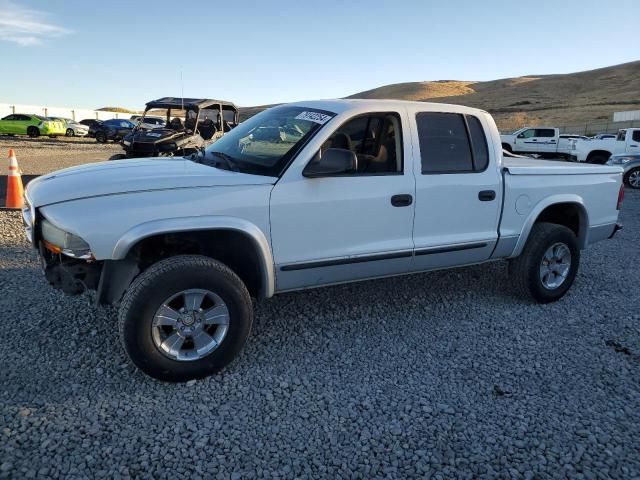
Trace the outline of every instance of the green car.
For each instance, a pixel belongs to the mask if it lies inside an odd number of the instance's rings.
[[[66,128],[64,123],[59,121],[55,121],[48,118],[32,114],[12,114],[0,119],[0,134],[17,135],[28,135],[33,138],[43,135],[53,137],[66,134]]]

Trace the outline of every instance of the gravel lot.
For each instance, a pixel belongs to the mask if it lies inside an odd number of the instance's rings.
[[[122,148],[118,143],[98,144],[94,138],[60,137],[53,139],[46,137],[41,137],[34,139],[26,137],[12,137],[0,134],[0,154],[4,160],[0,173],[6,174],[6,161],[8,149],[13,148],[23,174],[44,174],[51,171],[81,164],[108,160],[111,155],[123,152]]]
[[[524,303],[510,295],[505,265],[501,263],[283,295],[257,305],[255,329],[243,354],[222,374],[190,384],[174,385],[158,383],[131,369],[118,341],[114,310],[91,308],[89,295],[69,298],[46,287],[35,257],[23,240],[18,213],[0,211],[0,308],[4,325],[0,343],[0,478],[253,478],[536,478],[640,478],[640,312],[638,305],[640,250],[640,193],[628,191],[622,218],[626,228],[613,240],[600,243],[586,252],[575,286],[561,302],[543,306]]]

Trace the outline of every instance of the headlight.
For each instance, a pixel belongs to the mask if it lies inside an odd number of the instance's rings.
[[[619,157],[616,159],[613,160],[623,164],[627,163],[634,159],[633,157]]]
[[[130,146],[131,144],[131,142],[126,140],[123,140],[123,144],[127,146]]]
[[[75,258],[84,259],[91,259],[93,255],[88,244],[81,238],[75,235],[65,231],[57,227],[44,218],[41,223],[41,234],[47,248],[55,253],[61,253]]]

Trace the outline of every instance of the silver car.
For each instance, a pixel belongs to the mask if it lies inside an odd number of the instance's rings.
[[[638,154],[620,154],[611,156],[607,163],[609,165],[614,165],[623,167],[624,171],[624,175],[623,177],[625,185],[635,189],[640,189],[640,153]]]
[[[72,119],[66,118],[56,117],[53,119],[65,123],[65,135],[69,137],[76,136],[84,136],[88,135],[89,131],[89,127],[76,121]]]

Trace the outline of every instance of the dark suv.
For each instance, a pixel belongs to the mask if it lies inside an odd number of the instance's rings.
[[[119,141],[132,132],[135,124],[128,120],[124,119],[111,119],[102,122],[96,126],[95,135],[96,141],[100,143],[105,143],[110,140]]]

